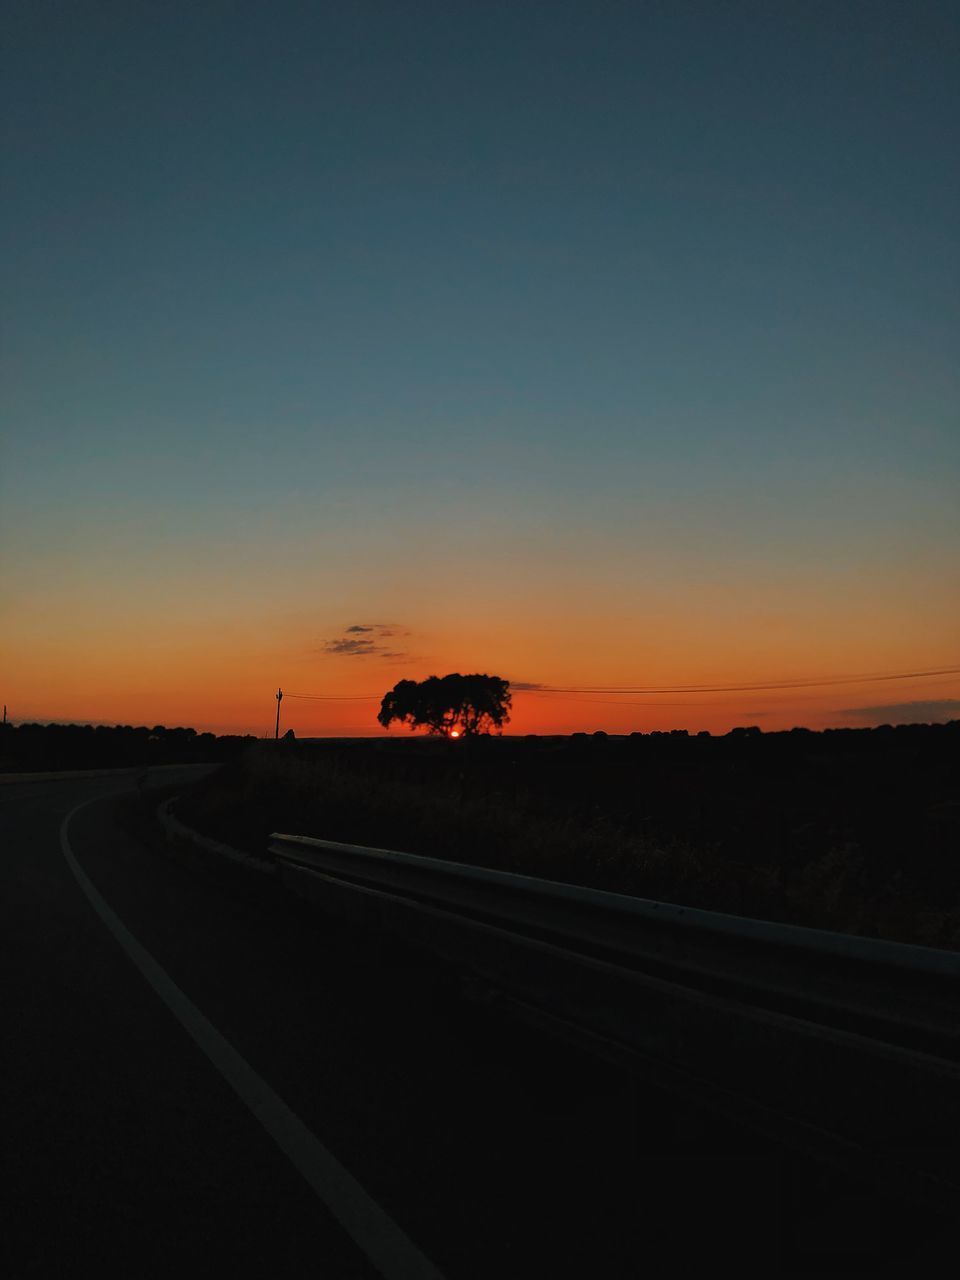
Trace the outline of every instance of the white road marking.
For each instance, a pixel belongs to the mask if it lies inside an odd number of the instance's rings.
[[[112,910],[75,859],[68,837],[68,824],[78,811],[104,797],[95,797],[76,806],[65,816],[60,829],[61,848],[67,864],[90,903],[112,935],[164,1003],[355,1242],[387,1280],[442,1280],[441,1274],[406,1235],[179,988]]]

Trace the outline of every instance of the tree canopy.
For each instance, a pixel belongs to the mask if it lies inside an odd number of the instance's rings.
[[[449,736],[473,736],[502,730],[503,724],[509,721],[511,701],[509,682],[499,677],[482,674],[464,675],[453,673],[442,677],[432,676],[423,681],[401,680],[382,699],[378,720],[385,728],[395,722],[408,724],[411,729],[425,728],[431,734]]]

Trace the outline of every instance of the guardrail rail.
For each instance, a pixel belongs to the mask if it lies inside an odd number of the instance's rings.
[[[947,952],[724,915],[431,858],[277,833],[268,842],[283,885],[320,907],[379,928],[440,956],[476,981],[491,1000],[671,1090],[792,1146],[940,1211],[960,1209],[960,998],[960,956]]]

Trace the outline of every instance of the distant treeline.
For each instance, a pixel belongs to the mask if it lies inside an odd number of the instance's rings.
[[[232,735],[218,736],[211,733],[199,733],[193,728],[157,726],[50,724],[25,723],[0,726],[0,772],[38,772],[135,766],[226,761],[257,739]]]

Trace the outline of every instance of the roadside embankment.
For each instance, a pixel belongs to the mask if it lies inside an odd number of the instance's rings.
[[[422,741],[258,746],[181,796],[176,817],[206,837],[260,858],[272,830],[438,857],[717,911],[938,947],[960,947],[960,867],[957,860],[956,734],[941,734],[920,745],[904,740],[860,758],[817,735],[764,735],[755,741],[653,739],[633,740],[507,739],[468,743]]]

